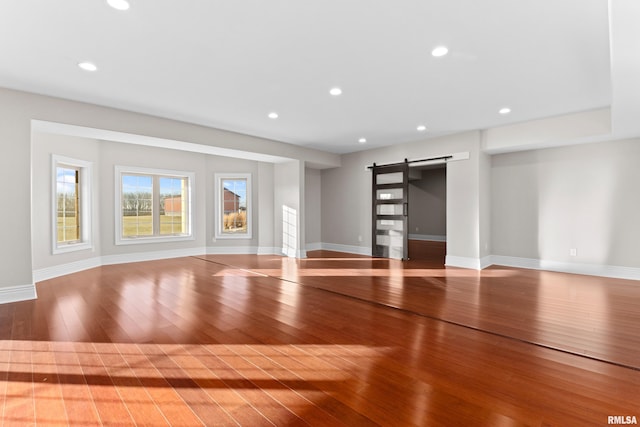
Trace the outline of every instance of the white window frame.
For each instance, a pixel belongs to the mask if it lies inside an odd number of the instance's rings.
[[[215,173],[215,233],[214,240],[219,239],[252,239],[252,188],[251,181],[252,175],[249,173]],[[223,212],[222,214],[224,192],[222,190],[222,181],[226,179],[246,179],[246,203],[247,225],[247,233],[223,233]]]
[[[84,250],[89,250],[93,249],[92,238],[92,187],[93,162],[75,159],[59,155],[54,154],[51,156],[52,174],[52,213],[51,217],[52,221],[52,228],[51,232],[52,240],[52,254],[59,254]],[[67,167],[79,170],[79,189],[78,187],[80,202],[79,210],[80,220],[80,240],[72,242],[58,242],[57,235],[57,167]]]
[[[195,192],[195,173],[191,172],[162,169],[135,167],[129,166],[115,165],[115,172],[115,245],[123,245],[142,244],[183,241],[195,239],[193,229],[193,217],[194,207],[193,195]],[[186,205],[187,215],[187,232],[179,235],[162,235],[156,234],[152,236],[126,237],[122,236],[122,175],[128,174],[149,175],[154,177],[154,183],[157,177],[164,177],[187,178],[188,183],[187,188],[187,201]],[[154,196],[154,200],[153,213],[160,207],[155,205],[156,200]],[[160,190],[154,188],[154,194]]]

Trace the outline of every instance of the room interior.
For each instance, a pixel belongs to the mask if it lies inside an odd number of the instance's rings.
[[[640,390],[639,229],[637,225],[640,142],[640,97],[637,19],[640,5],[630,0],[550,2],[525,2],[517,6],[503,1],[411,2],[401,7],[357,2],[302,6],[293,2],[191,5],[179,11],[169,1],[131,0],[122,11],[102,1],[64,4],[35,0],[2,6],[0,47],[6,59],[0,69],[0,161],[5,179],[4,198],[13,207],[2,211],[0,283],[2,418],[9,423],[107,424],[111,422],[195,425],[290,425],[597,425],[640,418],[633,396]],[[190,173],[188,231],[179,239],[121,239],[120,170]],[[415,256],[403,261],[372,258],[371,165],[445,157],[414,170],[408,232]],[[82,246],[69,250],[56,243],[54,174],[58,160],[81,164],[90,174],[85,191]],[[231,237],[220,232],[218,176],[248,176],[249,233]]]

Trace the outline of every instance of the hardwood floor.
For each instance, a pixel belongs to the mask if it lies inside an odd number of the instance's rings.
[[[0,408],[3,425],[97,425],[101,424],[190,425],[390,425],[569,426],[608,425],[608,416],[640,416],[640,313],[640,285],[636,282],[495,267],[481,272],[443,267],[436,249],[432,254],[403,263],[324,251],[312,252],[306,260],[250,255],[206,256],[107,266],[37,283],[38,300],[0,305]]]

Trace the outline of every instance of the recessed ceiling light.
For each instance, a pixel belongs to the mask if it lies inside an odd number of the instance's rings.
[[[423,132],[426,131],[427,127],[424,125],[420,125],[416,127],[419,132]]]
[[[357,141],[361,144],[363,144],[367,142],[366,138],[361,138]]]
[[[510,113],[511,111],[511,109],[507,107],[506,107],[499,109],[499,114],[505,115]]]
[[[90,72],[97,71],[97,67],[94,63],[85,61],[83,62],[78,63],[78,67],[86,71],[92,71]]]
[[[121,10],[122,11],[127,10],[131,7],[130,6],[129,2],[126,0],[107,0],[108,5],[117,10]]]
[[[338,96],[342,94],[342,92],[341,88],[337,87],[333,87],[335,88],[331,88],[329,92],[332,96]]]
[[[434,48],[431,53],[433,57],[440,57],[445,56],[448,52],[448,48],[444,46],[439,46],[435,48]]]
[[[268,117],[271,119],[277,119],[279,117],[278,113],[274,112],[272,112],[268,114]]]

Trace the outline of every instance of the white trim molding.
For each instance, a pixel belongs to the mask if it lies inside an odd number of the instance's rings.
[[[210,246],[206,248],[206,254],[217,255],[223,255],[246,254],[258,254],[259,248],[255,246]]]
[[[52,254],[56,254],[93,249],[92,236],[92,209],[93,205],[92,200],[93,187],[92,183],[93,167],[92,162],[65,157],[55,154],[51,154],[51,169],[52,173],[51,182],[52,186],[51,199],[52,204],[51,208],[52,234]],[[76,213],[76,217],[80,222],[79,226],[80,234],[77,241],[73,242],[58,242],[58,186],[59,184],[57,175],[59,167],[78,171],[79,178],[76,184],[77,188],[79,205]]]
[[[322,250],[322,243],[320,242],[315,242],[313,243],[307,243],[306,246],[306,251]]]
[[[151,261],[165,259],[185,257],[201,255],[205,252],[204,248],[200,247],[192,248],[159,251],[132,253],[108,255],[101,257],[102,265],[108,265],[123,264],[137,262]]]
[[[257,252],[258,255],[280,255],[280,249],[275,247],[258,247]]]
[[[95,257],[66,264],[57,265],[36,270],[33,270],[33,279],[35,283],[65,275],[74,273],[101,266],[103,263],[101,257]]]
[[[580,263],[573,263],[527,258],[505,256],[499,255],[491,255],[492,264],[511,267],[549,271],[606,277],[621,279],[636,280],[640,280],[640,268]]]
[[[37,297],[36,289],[35,284],[28,284],[26,285],[21,285],[17,286],[7,287],[0,288],[0,304],[16,302],[36,299]]]
[[[428,159],[404,159],[404,161],[410,163],[410,167],[418,167],[430,165],[444,164],[455,161],[466,160],[470,159],[470,154],[467,150],[466,152],[461,152],[445,154],[440,155],[432,156]],[[402,160],[397,160],[399,161],[388,163],[383,164],[385,165],[379,165],[381,166],[398,163],[402,163]],[[371,171],[372,165],[365,166],[365,171]]]
[[[215,182],[214,193],[214,219],[215,223],[214,232],[214,241],[218,239],[252,239],[253,220],[252,211],[252,173],[214,173]],[[224,213],[221,211],[225,208],[224,194],[224,190],[230,191],[223,187],[223,180],[245,180],[245,208],[247,228],[245,232],[236,234],[223,231]]]
[[[184,249],[111,255],[96,257],[61,265],[44,268],[33,271],[34,283],[106,265],[119,264],[194,256],[205,254],[253,254],[282,256],[280,248],[270,247],[251,247],[233,246],[227,247],[188,248]],[[640,281],[640,268],[578,263],[570,263],[536,259],[495,255],[478,258],[463,257],[447,255],[445,265],[447,266],[481,270],[491,265],[496,265],[520,268],[598,276]],[[0,304],[36,299],[37,295],[35,283],[26,285],[0,288]],[[326,243],[307,245],[319,249],[370,256],[372,250],[368,247],[354,246]],[[298,258],[306,258],[306,251],[297,251]]]
[[[477,270],[481,270],[491,265],[490,261],[490,257],[479,258],[463,257],[451,255],[446,255],[445,262],[445,266],[452,267],[457,267]]]
[[[480,268],[481,270],[493,265],[492,255],[489,255],[481,258],[480,259]]]
[[[338,244],[328,243],[321,243],[321,249],[325,250],[329,250],[339,252],[349,253],[362,255],[371,256],[372,252],[371,247],[367,246],[355,246]]]
[[[153,243],[195,240],[195,236],[193,224],[193,194],[195,194],[195,172],[117,165],[114,168],[115,186],[114,190],[115,245],[122,245],[153,244]],[[149,177],[152,181],[152,204],[153,234],[148,236],[124,237],[123,232],[123,177],[129,174]],[[186,188],[183,193],[186,199],[182,204],[182,218],[185,228],[184,233],[173,235],[162,235],[160,231],[160,182],[162,178],[186,179]]]

